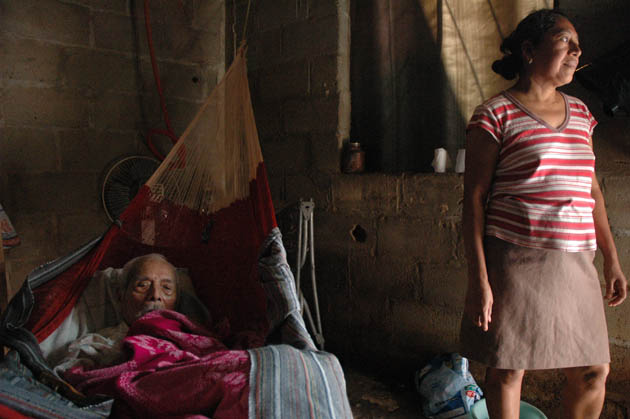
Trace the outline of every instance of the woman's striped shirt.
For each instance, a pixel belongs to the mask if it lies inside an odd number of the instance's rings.
[[[487,206],[485,233],[518,245],[537,248],[557,249],[572,252],[596,250],[596,242],[593,212],[595,202],[591,195],[591,189],[595,160],[590,141],[593,130],[597,123],[585,104],[579,99],[563,94],[566,119],[560,127],[554,128],[536,116],[507,92],[502,92],[476,108],[467,129],[478,127],[488,132],[500,145],[498,160]]]

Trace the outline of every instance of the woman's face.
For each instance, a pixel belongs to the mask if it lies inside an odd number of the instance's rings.
[[[581,53],[578,35],[572,24],[566,19],[562,17],[558,17],[555,24],[544,36],[542,41],[535,47],[531,50],[530,55],[532,61],[530,65],[530,74],[535,78],[542,78],[552,83],[557,87],[570,83],[577,67]]]

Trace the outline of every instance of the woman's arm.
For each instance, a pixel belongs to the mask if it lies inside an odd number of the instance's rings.
[[[493,179],[499,150],[499,146],[489,133],[479,128],[473,128],[468,132],[467,139],[464,184],[463,234],[468,270],[468,286],[464,311],[478,327],[482,327],[484,331],[488,331],[488,325],[491,321],[493,298],[487,275],[483,242],[485,226],[485,210],[487,198]]]
[[[616,306],[620,304],[625,300],[627,293],[627,281],[621,269],[616,248],[609,225],[604,198],[596,176],[594,171],[592,179],[592,188],[591,193],[595,203],[593,214],[598,248],[601,249],[604,259],[604,275],[606,283],[606,293],[605,297],[608,301],[608,306]]]

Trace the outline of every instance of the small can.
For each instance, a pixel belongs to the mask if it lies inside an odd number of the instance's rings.
[[[345,150],[342,168],[343,173],[360,173],[364,171],[365,167],[365,151],[361,148],[361,144],[358,142],[349,142]]]

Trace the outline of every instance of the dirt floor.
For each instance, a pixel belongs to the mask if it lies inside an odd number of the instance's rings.
[[[398,419],[409,418],[422,419],[421,406],[421,401],[410,378],[409,382],[395,382],[379,379],[351,368],[344,367],[348,395],[353,414],[356,419],[394,418]]]
[[[355,367],[344,366],[348,396],[354,417],[358,419],[367,419],[388,418],[397,419],[410,418],[423,419],[420,395],[416,392],[411,376],[406,383],[404,379],[396,383],[390,378],[382,378],[361,371]],[[536,405],[547,414],[550,419],[558,416],[559,397],[557,393],[561,386],[554,384],[546,391],[553,394],[548,397],[541,397],[535,402],[530,398],[535,394],[540,395],[540,390],[533,391],[527,377],[524,385],[525,391],[531,397],[523,397],[527,401]],[[602,419],[630,419],[630,399],[609,391],[601,416]]]

